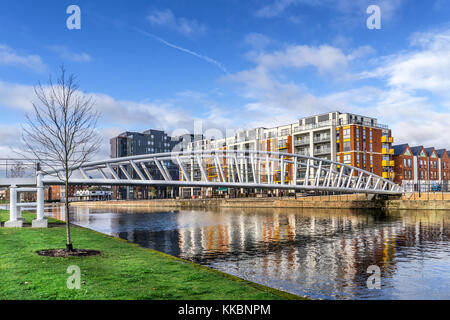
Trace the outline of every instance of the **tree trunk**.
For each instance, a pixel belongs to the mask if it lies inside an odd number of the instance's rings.
[[[65,202],[66,222],[66,251],[73,251],[73,248],[71,240],[70,223],[69,201],[68,197],[69,195],[69,188],[68,177],[66,177],[65,186]]]

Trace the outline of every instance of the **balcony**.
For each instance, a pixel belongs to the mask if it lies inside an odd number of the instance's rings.
[[[382,148],[382,154],[385,155],[393,155],[394,153],[394,149],[388,148]]]
[[[313,143],[328,142],[331,140],[331,136],[329,135],[325,135],[327,136],[314,137],[313,141],[315,142]]]
[[[385,167],[393,167],[395,165],[394,160],[382,160],[382,166]]]
[[[300,140],[295,140],[294,145],[295,146],[309,145],[310,143],[309,139],[302,139]]]
[[[278,146],[278,150],[287,149],[288,149],[288,142],[284,142],[286,143],[279,143]]]
[[[296,154],[304,156],[308,156],[310,155],[309,150],[310,149],[305,149],[295,152]]]
[[[394,141],[393,137],[382,136],[381,138],[381,142],[384,143],[393,143]]]
[[[387,179],[394,179],[395,175],[394,172],[382,172],[382,178]]]
[[[329,154],[331,153],[331,148],[321,148],[319,149],[314,149],[314,156],[318,155]]]

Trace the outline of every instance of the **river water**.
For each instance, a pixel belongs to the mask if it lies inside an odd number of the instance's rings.
[[[242,278],[303,296],[319,299],[450,299],[450,254],[449,239],[450,213],[446,211],[402,211],[387,214],[380,211],[273,209],[222,209],[217,211],[207,210],[158,210],[133,208],[123,209],[92,209],[85,207],[74,207],[72,216],[75,224],[107,234],[125,239],[143,246],[196,262]],[[48,215],[64,219],[63,208],[52,208]],[[377,283],[377,269],[381,273]]]

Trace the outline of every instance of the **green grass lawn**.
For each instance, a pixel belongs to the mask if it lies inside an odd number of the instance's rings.
[[[36,254],[37,250],[65,248],[65,230],[62,223],[47,229],[34,229],[25,227],[21,229],[0,228],[0,299],[193,299],[209,299],[213,300],[228,299],[294,299],[299,297],[259,285],[149,249],[142,248],[137,245],[83,228],[72,226],[72,237],[75,248],[102,250],[101,256],[60,258],[44,257]],[[69,275],[65,272],[70,265],[77,265],[81,270],[81,289],[69,290],[65,284]],[[2,224],[9,219],[9,212],[0,210],[0,220]],[[23,217],[30,223],[34,216],[24,212]],[[49,223],[57,223],[57,220],[49,219]]]

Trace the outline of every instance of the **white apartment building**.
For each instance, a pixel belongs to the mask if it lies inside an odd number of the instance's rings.
[[[391,133],[387,126],[378,124],[377,119],[359,115],[335,111],[327,113],[301,118],[293,123],[272,128],[260,127],[238,132],[233,136],[220,139],[205,139],[192,142],[187,145],[186,151],[215,150],[241,150],[281,152],[316,157],[344,163],[366,170],[387,178],[394,178],[391,168],[393,165],[391,144],[393,140]],[[290,182],[294,176],[300,179],[304,179],[306,170],[300,167],[298,173],[294,175],[290,166],[287,170],[287,178]],[[212,182],[218,178],[213,164],[208,171],[208,177]],[[309,174],[314,175],[315,171],[311,169]],[[197,194],[192,187],[192,195]]]
[[[369,117],[336,111],[302,118],[293,123],[272,128],[267,128],[261,127],[238,132],[234,136],[213,140],[206,139],[193,142],[189,144],[187,150],[243,150],[266,151],[276,151],[293,153],[329,159],[335,161],[340,150],[337,150],[339,138],[337,138],[337,128],[351,124],[383,129],[388,130],[387,126],[378,125],[377,119]]]

